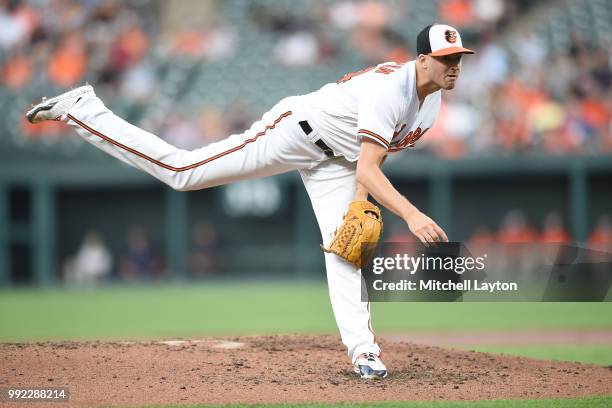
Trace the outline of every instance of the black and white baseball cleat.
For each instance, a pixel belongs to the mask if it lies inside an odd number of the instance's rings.
[[[385,366],[377,355],[373,353],[362,353],[356,358],[354,365],[354,371],[359,374],[362,379],[382,379],[387,377],[387,370]]]
[[[89,85],[85,85],[64,93],[58,96],[48,99],[43,97],[41,102],[33,107],[26,113],[26,117],[29,122],[35,124],[47,120],[53,120],[57,121],[62,119],[69,109],[77,103],[80,99],[90,95],[95,95],[93,87]]]

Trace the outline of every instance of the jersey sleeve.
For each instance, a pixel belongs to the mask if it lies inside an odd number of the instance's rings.
[[[400,118],[403,107],[403,103],[400,90],[395,87],[395,81],[389,81],[385,78],[374,82],[368,91],[361,95],[358,105],[358,139],[368,138],[378,143],[388,149],[394,134],[395,128]]]

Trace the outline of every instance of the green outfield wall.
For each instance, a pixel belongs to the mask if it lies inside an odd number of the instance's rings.
[[[224,277],[243,274],[289,278],[323,276],[323,258],[318,247],[320,237],[308,198],[296,173],[276,177],[262,187],[267,199],[274,195],[273,211],[258,213],[240,213],[243,209],[233,209],[228,197],[243,199],[254,208],[258,206],[258,192],[245,189],[234,191],[224,187],[185,193],[173,191],[149,176],[128,167],[90,148],[80,149],[83,154],[76,155],[51,147],[49,151],[21,153],[3,151],[0,174],[0,286],[18,283],[53,284],[60,279],[63,261],[76,251],[86,232],[93,229],[99,232],[118,263],[126,249],[126,229],[133,224],[145,227],[170,279],[190,278],[190,258],[193,230],[197,224],[212,225],[217,234],[218,250],[222,255],[215,273]],[[612,157],[490,157],[449,161],[424,157],[417,152],[411,152],[385,165],[385,170],[400,191],[437,221],[454,241],[467,240],[478,224],[496,230],[507,211],[520,208],[534,227],[541,228],[544,216],[551,211],[558,211],[575,240],[584,241],[599,215],[612,211]],[[385,239],[405,231],[401,221],[391,214],[385,213]]]

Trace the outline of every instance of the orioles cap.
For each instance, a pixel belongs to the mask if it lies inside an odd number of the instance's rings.
[[[417,55],[422,54],[436,56],[442,56],[460,53],[474,54],[474,51],[463,47],[461,37],[458,31],[454,28],[448,25],[440,24],[434,24],[426,27],[417,35]]]

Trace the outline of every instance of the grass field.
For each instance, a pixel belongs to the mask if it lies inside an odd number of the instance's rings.
[[[561,360],[612,366],[612,344],[603,344],[601,345],[532,345],[510,346],[484,346],[480,345],[468,347],[461,347],[472,350],[509,355],[524,356],[532,358],[550,360]]]
[[[220,335],[241,335],[271,333],[337,334],[325,283],[256,283],[179,285],[135,287],[109,287],[98,289],[54,289],[38,290],[24,289],[0,291],[0,342],[78,339],[86,340],[139,339]],[[372,305],[374,327],[378,332],[399,333],[422,331],[492,330],[503,331],[534,329],[542,330],[559,329],[612,329],[612,303],[475,303],[377,303]],[[612,345],[539,345],[512,346],[483,346],[465,347],[476,350],[521,355],[538,358],[578,361],[608,365],[612,363]]]
[[[214,335],[276,333],[337,333],[325,284],[297,282],[293,284],[283,283],[253,284],[214,284],[127,287],[109,287],[98,289],[20,289],[0,291],[0,320],[2,324],[1,341],[11,341],[72,338],[85,339],[187,335]],[[376,303],[372,305],[375,329],[386,332],[463,330],[568,329],[612,329],[612,303],[481,303],[416,303]]]

